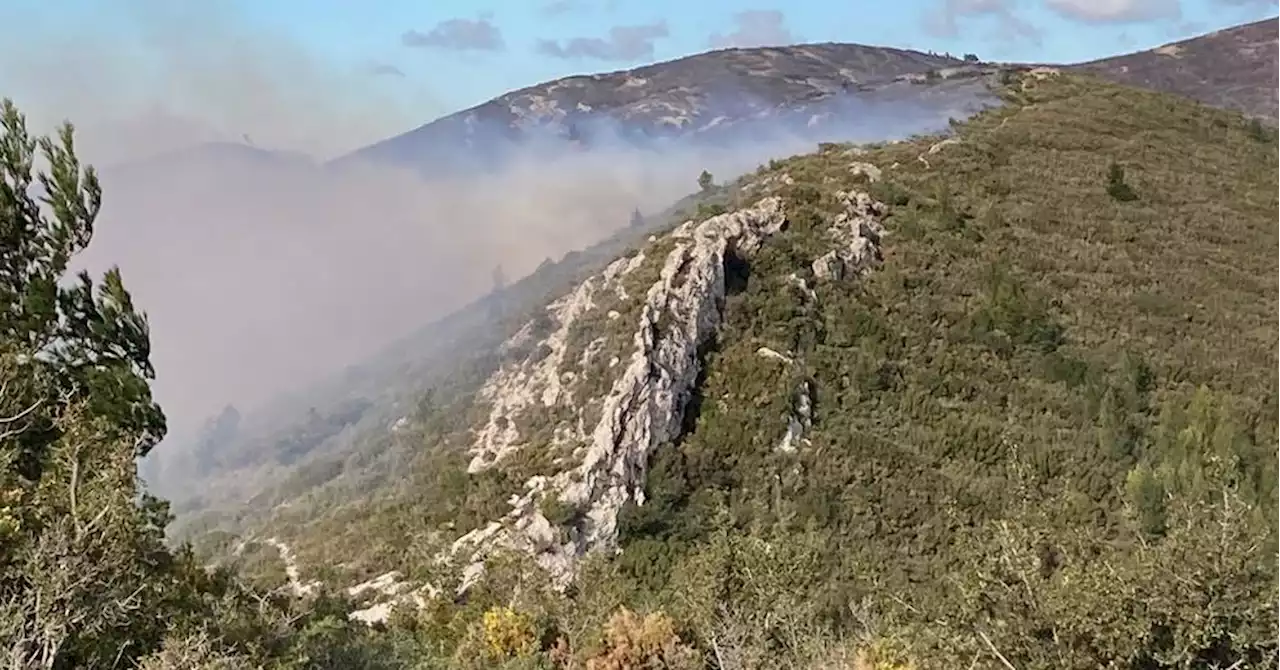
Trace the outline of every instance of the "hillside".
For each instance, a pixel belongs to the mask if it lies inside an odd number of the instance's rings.
[[[174,460],[190,458],[195,478],[165,491],[179,519],[172,528],[176,537],[185,538],[205,527],[274,508],[345,472],[341,485],[358,491],[382,486],[395,479],[403,466],[400,431],[429,389],[443,390],[471,382],[462,361],[484,366],[490,352],[537,307],[643,240],[669,220],[692,215],[705,197],[688,197],[591,246],[544,262],[531,273],[500,291],[484,295],[458,311],[414,331],[373,355],[322,382],[276,399],[267,406],[242,413],[233,431],[203,431],[194,444],[182,444],[166,455],[171,467]],[[211,417],[209,428],[215,427],[218,417]],[[183,475],[170,470],[166,476]]]
[[[1001,67],[942,55],[859,45],[821,44],[779,48],[722,50],[628,71],[573,77],[522,89],[327,164],[244,146],[212,144],[102,171],[108,207],[95,252],[121,260],[163,337],[158,343],[159,393],[167,402],[177,430],[146,466],[150,482],[173,499],[184,524],[194,511],[234,511],[248,499],[267,500],[313,454],[313,469],[328,471],[404,416],[414,397],[448,371],[457,351],[445,343],[485,340],[492,311],[483,277],[460,277],[460,258],[480,268],[509,258],[475,258],[477,239],[500,240],[537,223],[540,247],[519,260],[521,275],[545,257],[553,263],[525,287],[542,296],[551,277],[576,276],[585,257],[613,254],[639,231],[622,229],[632,202],[660,225],[663,206],[705,167],[722,178],[822,141],[877,141],[945,130],[949,119],[962,119],[997,101],[990,88]],[[1105,76],[1247,110],[1275,109],[1273,87],[1259,82],[1275,73],[1275,49],[1264,48],[1275,21],[1221,31],[1169,47],[1078,66]],[[313,304],[320,296],[362,316],[332,329],[280,317],[274,304]],[[226,402],[244,411],[238,432],[208,450],[194,430],[202,413],[214,414]],[[439,196],[395,170],[362,174],[344,169],[364,159],[447,175]],[[558,202],[512,214],[481,193],[517,187],[525,198],[540,198],[554,184]],[[415,302],[447,281],[457,288],[448,305],[389,315],[385,304]],[[353,256],[382,259],[353,282],[338,282],[323,268]],[[240,319],[264,331],[231,345],[220,333]],[[324,355],[306,355],[282,342],[310,331]],[[426,218],[470,220],[465,240],[443,224],[421,225]],[[340,294],[399,290],[382,301],[342,300]],[[281,266],[278,255],[313,254],[316,266]],[[244,363],[267,380],[248,382],[230,370]],[[464,171],[468,165],[490,171],[495,183],[479,183]],[[618,154],[619,176],[592,167]],[[209,362],[237,347],[252,359]],[[557,170],[529,169],[571,155]],[[328,383],[288,381],[331,373]],[[181,379],[205,379],[202,394]],[[136,247],[143,237],[164,253]],[[399,344],[368,356],[402,333]],[[208,304],[195,319],[190,305]],[[300,316],[324,318],[317,308]],[[291,382],[298,392],[281,397]],[[527,177],[537,171],[546,186]],[[314,428],[311,408],[322,416]]]
[[[1277,133],[1265,122],[1179,98],[1040,67],[987,72],[1002,106],[950,124],[949,133],[870,144],[821,144],[816,152],[776,159],[729,184],[698,178],[698,193],[585,252],[570,255],[431,328],[419,393],[382,386],[398,352],[333,383],[332,404],[311,412],[269,455],[292,466],[276,489],[212,519],[195,550],[164,545],[170,509],[140,488],[136,465],[165,434],[166,418],[153,400],[150,325],[117,270],[76,276],[71,262],[93,241],[100,193],[94,174],[78,165],[69,125],[57,139],[33,138],[8,100],[0,109],[0,227],[6,232],[0,324],[0,652],[13,667],[264,668],[464,668],[628,670],[635,668],[1274,668],[1277,650],[1276,307]],[[230,406],[211,422],[205,437],[219,444],[251,422]]]
[[[962,58],[886,47],[832,43],[713,51],[624,71],[568,77],[520,89],[359,150],[332,163],[336,167],[364,161],[412,166],[429,172],[441,165],[486,167],[500,164],[521,148],[533,145],[545,152],[619,143],[641,147],[678,138],[683,142],[722,144],[770,134],[789,133],[813,141],[866,141],[944,129],[948,117],[963,118],[993,101],[980,77],[992,69],[972,55]],[[1056,66],[1094,74],[1109,80],[1179,95],[1274,120],[1276,115],[1277,19],[1272,19],[1231,28],[1151,49],[1080,64]]]
[[[1237,110],[1247,114],[1276,121],[1278,103],[1276,82],[1280,74],[1277,65],[1277,41],[1280,30],[1277,19],[1273,18],[1227,29],[1147,50],[1076,65],[1072,69],[1097,75],[1116,82],[1184,96],[1213,106]]]
[[[301,578],[340,587],[384,575],[357,597],[397,601],[390,627],[439,659],[469,657],[479,631],[510,624],[519,643],[490,643],[490,668],[509,655],[552,664],[559,653],[616,653],[629,619],[598,633],[619,606],[672,616],[663,654],[706,657],[713,667],[779,667],[910,659],[914,667],[997,667],[997,656],[1019,668],[1271,666],[1275,652],[1276,451],[1277,156],[1274,130],[1240,116],[1175,98],[1042,69],[1004,76],[1006,105],[956,124],[951,135],[869,145],[825,145],[816,153],[774,161],[733,184],[712,188],[625,253],[595,255],[510,304],[506,332],[449,357],[463,360],[370,448],[317,474],[268,517],[240,518],[239,536],[207,537],[209,552],[235,548],[242,565],[272,566],[277,541],[289,546]],[[432,595],[451,586],[467,594],[455,602]],[[372,452],[386,469],[371,486]],[[273,567],[260,575],[268,584],[283,577]],[[360,616],[381,621],[385,605]]]
[[[878,134],[896,134],[902,130],[879,130],[879,125],[895,125],[909,133],[924,127],[935,130],[950,116],[965,116],[990,98],[980,77],[984,68],[955,58],[897,49],[845,44],[821,44],[801,46],[719,50],[628,70],[564,78],[520,89],[357,151],[333,162],[338,166],[365,161],[409,165],[426,169],[446,159],[484,166],[499,163],[520,147],[531,144],[545,151],[564,150],[564,146],[652,145],[675,139],[711,144],[740,141],[762,134],[798,133],[817,141],[820,134],[837,135],[858,128],[848,117],[874,114]],[[935,74],[947,71],[947,83]],[[935,73],[927,83],[925,73]]]
[[[811,140],[882,140],[946,128],[948,118],[962,119],[997,100],[990,89],[1001,68],[943,56],[875,47],[827,44],[780,48],[723,50],[627,71],[573,78],[522,89],[339,160],[321,174],[311,166],[279,160],[293,169],[263,172],[266,161],[256,150],[220,151],[214,157],[238,160],[241,165],[220,181],[162,159],[163,184],[196,174],[193,188],[212,196],[217,205],[196,208],[213,218],[262,219],[262,212],[240,213],[300,192],[302,203],[273,204],[268,213],[295,212],[299,221],[317,217],[312,190],[334,191],[346,164],[359,159],[418,165],[435,161],[433,151],[448,151],[455,141],[497,141],[502,148],[485,164],[492,168],[518,156],[554,156],[565,128],[600,129],[606,150],[620,141],[656,149],[676,140],[681,148],[729,142],[741,159],[766,160],[779,144],[761,138],[786,132]],[[495,305],[490,298],[480,299],[441,322],[433,322],[325,384],[314,385],[246,415],[240,431],[220,445],[200,451],[222,453],[199,468],[169,472],[169,481],[184,482],[171,491],[183,524],[205,525],[190,513],[234,514],[252,496],[255,507],[282,500],[279,490],[302,491],[317,471],[331,472],[371,440],[383,442],[386,428],[403,418],[417,395],[449,373],[460,352],[455,346],[490,340],[492,317],[528,309],[526,297],[560,289],[560,278],[575,277],[648,233],[648,225],[663,225],[667,214],[657,213],[638,229],[622,229],[598,245],[544,264],[512,294],[518,306]],[[1276,68],[1275,50],[1262,48],[1276,27],[1275,20],[1245,25],[1160,48],[1068,68],[1203,99],[1207,103],[1254,110],[1274,89],[1259,78]],[[171,438],[161,452],[172,460],[186,459],[199,440]],[[271,192],[224,203],[220,189],[245,179],[255,184],[241,193]],[[356,417],[355,422],[320,420],[321,428],[310,427],[312,407],[326,416]],[[314,453],[305,473],[296,472],[298,445]],[[572,145],[589,153],[593,146],[590,132],[580,130]],[[460,149],[469,157],[489,155],[468,144]],[[465,164],[452,159],[438,163],[455,172]],[[377,467],[384,477],[397,466],[385,462]],[[353,405],[369,408],[355,416],[349,410]],[[661,150],[642,160],[657,162]],[[804,146],[795,139],[780,146]],[[151,188],[133,190],[151,197]],[[187,193],[171,186],[166,192]]]

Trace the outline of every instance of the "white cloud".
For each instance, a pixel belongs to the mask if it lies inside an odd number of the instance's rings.
[[[799,41],[785,25],[785,17],[782,12],[775,10],[751,10],[737,13],[733,18],[736,29],[725,35],[717,33],[710,36],[709,45],[713,48],[775,46],[788,45]]]
[[[1179,0],[1045,0],[1048,8],[1067,18],[1090,23],[1112,23],[1135,22],[1167,19],[1172,20],[1181,18],[1181,6]]]

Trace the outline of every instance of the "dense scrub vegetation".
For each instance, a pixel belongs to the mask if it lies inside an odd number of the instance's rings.
[[[159,541],[167,513],[157,500],[135,506],[134,447],[152,444],[164,426],[147,393],[146,326],[114,273],[93,293],[91,283],[55,290],[67,257],[87,242],[97,190],[53,143],[52,219],[39,218],[21,189],[31,150],[15,111],[6,111],[0,203],[12,312],[5,317],[4,463],[0,589],[0,641],[46,667],[117,667],[498,668],[1123,668],[1276,667],[1277,433],[1276,138],[1237,116],[1168,97],[1071,77],[1009,77],[1006,105],[954,126],[952,135],[862,148],[835,145],[771,164],[737,185],[704,184],[704,216],[761,194],[740,186],[769,183],[786,201],[792,225],[740,268],[685,436],[655,453],[644,504],[624,511],[621,554],[591,557],[569,593],[554,593],[526,557],[501,557],[464,599],[439,598],[397,610],[386,625],[349,624],[350,603],[328,592],[292,597],[278,567],[228,563],[258,573],[251,587],[227,567],[210,573],[188,551],[170,552]],[[402,454],[398,479],[375,490],[317,489],[244,532],[280,535],[296,549],[305,575],[338,587],[393,568],[448,590],[458,582],[431,559],[451,538],[504,512],[505,500],[538,464],[516,462],[475,475],[465,474],[467,430],[478,418],[470,396],[502,353],[481,350],[425,397],[409,426],[378,447]],[[867,188],[892,207],[881,266],[863,278],[815,284],[811,298],[787,280],[824,251],[837,189]],[[777,451],[775,427],[798,380],[814,389],[814,428],[796,452]],[[756,352],[762,345],[789,355],[799,366],[789,371]],[[851,160],[873,163],[885,173],[876,183],[849,169]],[[219,551],[228,559],[236,538],[223,538]]]

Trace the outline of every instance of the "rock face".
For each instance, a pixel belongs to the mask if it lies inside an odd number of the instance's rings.
[[[560,582],[569,579],[577,558],[591,550],[611,548],[616,540],[618,513],[627,502],[642,503],[645,467],[652,449],[679,436],[685,408],[701,368],[700,349],[719,331],[726,288],[726,261],[735,256],[750,256],[769,237],[786,228],[781,199],[769,196],[746,209],[683,225],[668,236],[673,248],[662,258],[648,261],[661,264],[656,280],[642,296],[630,296],[623,280],[647,261],[644,255],[622,259],[547,309],[557,327],[543,342],[546,354],[504,367],[485,385],[480,397],[491,404],[489,421],[476,432],[471,470],[492,466],[523,448],[539,448],[524,442],[514,415],[527,411],[553,412],[568,417],[555,427],[550,448],[571,448],[573,465],[556,474],[530,479],[524,495],[514,497],[508,517],[458,539],[454,552],[470,552],[470,560],[480,561],[489,548],[500,546],[528,551]],[[591,341],[576,361],[568,360],[569,343],[587,313],[603,309],[593,299],[602,294],[621,301],[639,300],[637,319],[630,333],[630,357],[610,359],[609,369],[624,365],[595,408],[576,405],[572,396],[578,374],[563,367],[566,363],[588,363],[608,344],[602,338]],[[562,538],[535,504],[548,497],[574,511],[572,529]]]
[[[347,595],[354,599],[366,598],[372,595],[377,601],[367,607],[353,611],[349,615],[349,619],[368,624],[385,623],[396,605],[407,602],[411,603],[420,609],[426,607],[427,599],[438,594],[436,590],[428,584],[414,589],[411,584],[402,580],[402,576],[398,571],[393,571],[346,589]]]
[[[685,224],[633,257],[620,259],[547,308],[547,320],[527,325],[504,347],[507,352],[528,350],[539,329],[546,333],[530,355],[508,362],[486,382],[478,397],[490,407],[487,421],[474,432],[470,470],[476,472],[511,459],[553,454],[551,471],[528,479],[524,491],[510,497],[510,513],[457,539],[448,555],[464,565],[463,589],[481,576],[485,557],[498,548],[530,554],[561,586],[571,581],[579,558],[591,551],[610,551],[616,546],[618,514],[627,503],[643,504],[646,467],[653,450],[680,437],[686,408],[702,368],[702,349],[717,335],[724,320],[727,266],[749,259],[766,241],[788,227],[781,199],[770,195],[741,210]],[[827,230],[833,249],[813,264],[816,276],[830,280],[856,276],[877,260],[885,207],[864,193],[837,193],[845,208]],[[812,383],[804,381],[795,389],[791,412],[779,424],[780,451],[800,449],[811,426]],[[761,354],[791,366],[788,355],[762,349]],[[813,296],[805,280],[794,278]]]
[[[873,263],[880,260],[880,239],[884,232],[881,220],[885,214],[885,206],[863,192],[853,193],[839,192],[837,196],[844,206],[844,211],[837,217],[828,233],[835,244],[834,248],[813,262],[812,269],[817,279],[839,281],[849,276],[861,274]]]

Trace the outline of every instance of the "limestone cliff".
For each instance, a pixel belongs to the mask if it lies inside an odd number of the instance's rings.
[[[459,538],[452,546],[451,557],[467,565],[464,588],[481,575],[484,557],[498,548],[527,552],[562,586],[572,578],[578,559],[589,552],[615,549],[619,511],[629,502],[643,504],[646,465],[653,450],[678,440],[702,364],[701,351],[716,337],[723,321],[728,267],[745,261],[774,235],[785,234],[788,224],[782,198],[771,194],[742,209],[682,225],[634,255],[620,259],[546,308],[546,316],[523,327],[503,349],[532,352],[507,363],[488,380],[479,395],[489,410],[486,422],[473,432],[472,473],[516,459],[544,464],[544,470],[526,480],[524,491],[513,492],[509,514]],[[813,261],[814,278],[834,282],[864,272],[878,257],[885,206],[864,193],[837,193],[843,211],[829,223],[830,251]],[[778,423],[779,449],[797,449],[810,422],[811,387],[802,383],[793,396],[791,416]],[[766,352],[787,361],[779,352]]]

